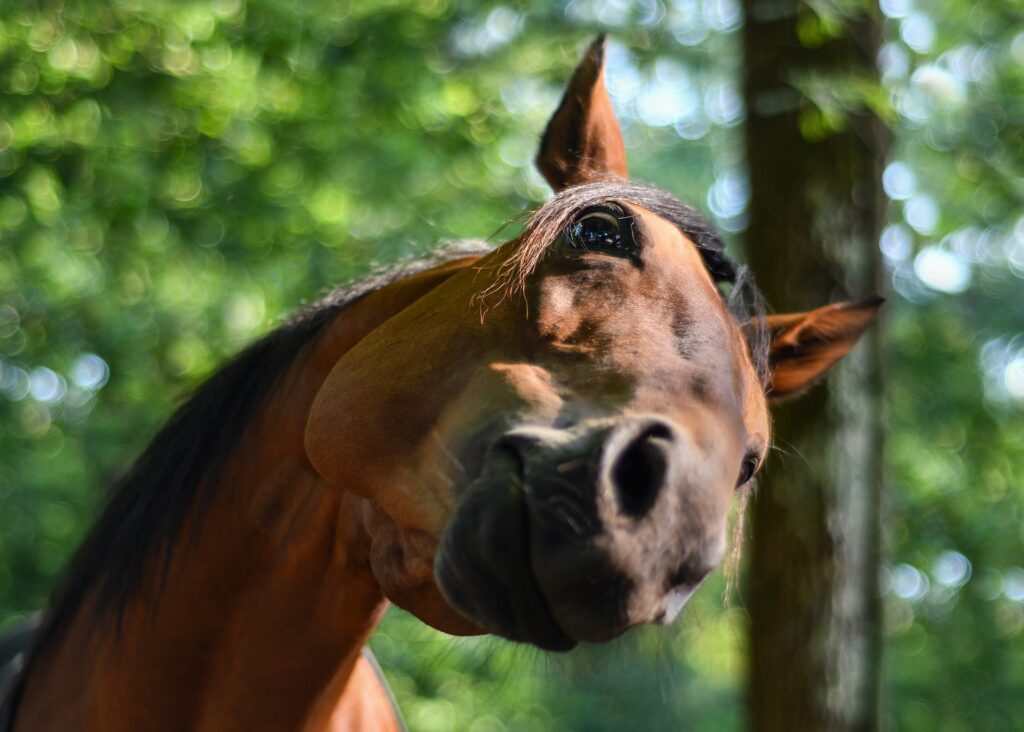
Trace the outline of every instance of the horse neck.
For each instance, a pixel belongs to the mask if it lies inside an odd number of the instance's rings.
[[[467,257],[376,290],[345,308],[292,365],[230,455],[200,524],[195,509],[181,531],[197,535],[193,546],[175,553],[165,581],[153,576],[125,608],[120,633],[108,622],[97,631],[86,613],[80,611],[61,640],[33,664],[17,717],[18,729],[319,729],[328,727],[359,660],[359,651],[387,605],[369,566],[363,499],[323,480],[311,467],[303,450],[303,434],[310,405],[333,364],[369,331],[471,262]]]

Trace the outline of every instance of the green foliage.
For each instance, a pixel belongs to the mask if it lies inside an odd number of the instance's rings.
[[[896,729],[1013,729],[1024,715],[1024,428],[1024,298],[1024,223],[1020,183],[1024,178],[1024,37],[1020,33],[1024,12],[1019,4],[990,1],[977,3],[941,2],[914,12],[909,3],[885,2],[891,41],[882,53],[883,80],[899,118],[897,142],[884,179],[891,198],[891,223],[881,243],[897,295],[889,322],[891,499],[886,511],[893,568],[888,573],[887,715]]]
[[[727,234],[742,231],[746,195],[739,124],[738,9],[727,0],[474,4],[444,0],[279,3],[270,0],[45,2],[7,2],[0,22],[0,620],[39,608],[102,499],[103,487],[125,469],[181,396],[231,353],[325,288],[459,237],[486,237],[547,193],[530,165],[537,139],[582,45],[600,28],[613,32],[609,83],[623,119],[634,172],[707,209]],[[1024,298],[1024,220],[1020,219],[1024,153],[1024,41],[1020,11],[1010,3],[886,0],[888,44],[883,54],[884,83],[803,87],[823,125],[842,124],[843,110],[866,104],[894,123],[897,141],[886,176],[893,220],[882,242],[895,292],[888,315],[890,405],[887,600],[886,716],[900,729],[1007,729],[1024,716],[1024,484]],[[373,641],[415,729],[735,729],[741,726],[743,610],[720,609],[721,585],[707,587],[674,630],[651,629],[604,649],[553,658],[492,640],[450,640],[395,611]],[[864,4],[815,2],[808,16],[807,43],[827,43],[842,16]]]

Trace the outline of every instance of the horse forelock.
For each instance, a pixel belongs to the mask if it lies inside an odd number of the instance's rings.
[[[626,179],[610,178],[605,180],[574,186],[560,191],[531,214],[522,233],[505,260],[500,263],[495,281],[482,295],[513,295],[523,291],[527,279],[537,268],[550,247],[577,216],[590,207],[613,202],[637,205],[670,222],[695,245],[709,274],[718,286],[728,308],[742,328],[753,366],[763,386],[769,380],[769,334],[763,323],[765,308],[763,298],[748,268],[728,256],[723,238],[703,214],[658,187]]]

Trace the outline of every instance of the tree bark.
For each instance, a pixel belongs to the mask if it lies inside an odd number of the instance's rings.
[[[881,552],[879,510],[882,480],[881,377],[878,327],[874,327],[823,387],[775,409],[775,449],[754,500],[752,544],[746,598],[752,618],[748,691],[750,727],[755,730],[870,730],[877,729],[881,638],[878,572]],[[769,302],[777,312],[803,311],[836,300],[857,299],[880,291],[878,238],[885,209],[880,179],[885,140],[882,124],[856,100],[851,79],[877,83],[875,64],[880,35],[879,14],[873,0],[830,26],[828,33],[804,0],[744,0],[745,96],[748,117],[746,130],[751,196],[746,240],[747,258]]]

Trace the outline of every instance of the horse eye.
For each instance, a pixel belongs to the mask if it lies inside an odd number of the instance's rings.
[[[750,481],[757,469],[758,461],[756,457],[751,456],[744,459],[741,468],[740,474],[737,483],[737,488],[741,487]]]
[[[562,237],[565,245],[571,249],[584,251],[597,250],[608,250],[613,252],[626,254],[632,251],[628,241],[624,236],[619,219],[612,213],[605,211],[592,211],[583,215],[567,227]]]

